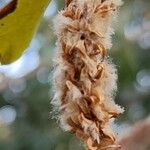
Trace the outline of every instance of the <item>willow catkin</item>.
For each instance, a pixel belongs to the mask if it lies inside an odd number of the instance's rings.
[[[117,146],[115,142],[115,136],[111,128],[111,124],[118,115],[123,112],[122,108],[113,102],[114,93],[117,89],[116,82],[117,78],[116,69],[112,62],[106,59],[106,49],[111,48],[111,35],[113,31],[111,27],[112,17],[113,19],[117,9],[121,4],[121,0],[66,0],[66,7],[56,17],[54,21],[55,31],[58,39],[57,44],[57,50],[56,59],[57,65],[53,76],[54,78],[55,95],[52,102],[59,113],[58,118],[61,124],[61,126],[64,130],[69,131],[81,139],[85,144],[86,150],[99,150],[112,148]]]

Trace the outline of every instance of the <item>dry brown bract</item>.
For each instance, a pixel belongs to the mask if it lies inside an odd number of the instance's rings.
[[[106,59],[106,49],[111,48],[111,42],[110,37],[113,32],[111,26],[111,22],[116,10],[122,3],[118,0],[66,0],[66,8],[58,14],[54,21],[56,33],[58,38],[57,47],[58,47],[57,58],[57,66],[54,75],[55,96],[52,102],[59,110],[59,119],[63,128],[64,129],[71,132],[84,141],[87,150],[103,150],[110,149],[117,146],[115,142],[115,136],[110,126],[112,122],[123,110],[113,102],[114,93],[117,89],[116,82],[117,79],[116,70],[113,64]]]

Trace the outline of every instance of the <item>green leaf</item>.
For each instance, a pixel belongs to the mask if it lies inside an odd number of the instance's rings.
[[[0,60],[1,64],[7,64],[12,62],[19,58],[24,50],[28,47],[30,42],[34,35],[37,30],[40,20],[41,19],[46,8],[50,1],[51,0],[43,0],[39,1],[35,0],[13,0],[8,4],[0,10]]]

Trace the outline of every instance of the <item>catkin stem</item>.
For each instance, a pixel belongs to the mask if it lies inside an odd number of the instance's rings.
[[[66,0],[66,7],[57,16],[54,21],[55,28],[58,40],[57,44],[58,50],[56,57],[57,66],[54,75],[55,96],[52,102],[58,110],[59,114],[58,118],[61,124],[62,128],[74,134],[84,142],[87,150],[99,150],[112,148],[117,146],[115,142],[115,136],[110,126],[114,118],[124,111],[117,105],[113,102],[114,93],[117,89],[116,82],[117,78],[116,69],[112,63],[106,59],[106,49],[111,48],[111,42],[110,37],[113,32],[111,26],[111,22],[116,10],[121,3],[119,0]]]

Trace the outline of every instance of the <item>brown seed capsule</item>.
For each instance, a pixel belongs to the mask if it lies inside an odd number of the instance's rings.
[[[58,14],[54,21],[55,21],[55,28],[58,40],[57,66],[54,75],[55,96],[52,102],[58,109],[59,113],[58,117],[63,129],[67,130],[74,134],[84,142],[87,150],[99,150],[112,148],[116,146],[115,136],[111,128],[112,119],[116,118],[124,110],[114,103],[113,98],[114,93],[117,89],[116,82],[117,78],[116,69],[112,63],[106,59],[106,49],[110,48],[111,43],[110,38],[112,32],[111,25],[111,20],[115,14],[113,10],[116,10],[120,4],[120,0],[66,0],[66,8]]]

